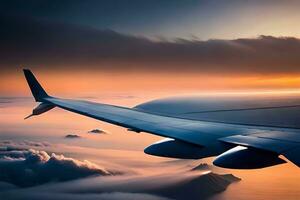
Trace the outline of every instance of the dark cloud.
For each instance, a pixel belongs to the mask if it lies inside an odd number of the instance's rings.
[[[210,40],[206,41],[178,39],[173,41],[153,41],[146,38],[133,36],[122,34],[109,30],[99,30],[75,25],[54,23],[46,21],[40,21],[23,18],[24,19],[1,16],[0,21],[0,36],[1,40],[0,53],[0,65],[3,70],[15,69],[17,67],[23,66],[51,68],[57,68],[61,67],[75,69],[82,69],[83,65],[85,69],[120,70],[183,71],[198,71],[202,73],[270,73],[282,73],[299,72],[300,58],[300,40],[292,37],[281,37],[261,36],[257,38],[228,40]]]
[[[254,0],[250,1],[228,0],[224,1],[216,0],[174,0],[170,1],[152,0],[129,0],[131,1],[117,0],[110,1],[104,0],[87,0],[83,1],[73,0],[43,0],[42,2],[37,0],[7,0],[0,2],[0,13],[21,16],[64,22],[75,24],[82,24],[105,29],[111,29],[134,34],[151,36],[160,35],[167,37],[191,37],[191,34],[204,38],[219,37],[232,37],[247,34],[252,35],[253,33],[265,31],[278,33],[278,27],[281,30],[288,30],[292,28],[296,25],[294,21],[299,18],[298,11],[299,1],[293,0]],[[289,18],[282,14],[287,9]],[[267,18],[259,13],[268,13]],[[280,19],[280,23],[273,23],[271,22]],[[242,16],[243,21],[241,26],[240,16]],[[255,26],[257,21],[259,21],[259,26]],[[276,24],[279,26],[271,26]]]
[[[67,139],[76,139],[81,138],[81,136],[74,134],[69,134],[64,137]]]
[[[0,181],[5,182],[19,186],[23,187],[27,187],[31,186],[38,185],[49,182],[57,182],[71,180],[90,176],[95,175],[112,175],[113,173],[102,168],[86,160],[85,161],[81,161],[71,158],[65,157],[62,155],[51,154],[51,155],[44,151],[40,151],[32,149],[27,150],[13,149],[3,149],[3,147],[0,151]]]
[[[88,131],[88,133],[97,134],[107,134],[108,132],[104,130],[100,129],[95,129]]]

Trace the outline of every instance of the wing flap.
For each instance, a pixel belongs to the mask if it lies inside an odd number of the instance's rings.
[[[296,146],[295,144],[283,141],[270,139],[266,138],[261,138],[250,136],[237,135],[235,136],[231,136],[223,138],[220,138],[219,140],[224,142],[242,146],[251,147],[264,150],[269,151],[275,152],[279,154],[292,148]]]
[[[260,134],[258,133],[251,135],[243,136],[245,135],[239,135],[231,136],[219,139],[219,141],[242,146],[255,148],[258,149],[276,153],[284,156],[289,160],[298,166],[300,166],[300,150],[299,133],[294,132],[266,131]]]

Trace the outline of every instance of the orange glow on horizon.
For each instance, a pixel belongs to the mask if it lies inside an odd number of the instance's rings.
[[[181,92],[190,93],[200,92],[203,93],[223,92],[270,93],[282,92],[287,93],[298,93],[300,88],[300,75],[272,75],[267,76],[251,75],[229,76],[197,74],[187,74],[173,73],[169,74],[163,73],[106,73],[97,72],[77,72],[73,73],[53,72],[50,73],[40,72],[35,73],[41,83],[50,94],[77,95],[88,95],[86,94],[96,95],[109,92],[137,93],[152,92],[158,92],[174,94],[176,95]],[[21,71],[16,74],[2,74],[0,80],[0,94],[3,96],[20,96],[29,95],[28,87]]]

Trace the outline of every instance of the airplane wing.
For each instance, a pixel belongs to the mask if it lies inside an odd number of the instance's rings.
[[[42,103],[38,107],[34,109],[32,114],[28,117],[41,114],[55,107],[57,107],[119,126],[127,128],[132,131],[139,132],[145,132],[169,138],[153,144],[145,149],[145,153],[153,155],[177,158],[197,159],[206,157],[219,155],[214,162],[215,165],[228,168],[260,168],[280,164],[286,162],[278,155],[283,155],[299,167],[300,167],[300,134],[298,130],[289,130],[267,127],[242,125],[216,122],[194,120],[174,117],[150,113],[132,108],[123,107],[86,101],[57,98],[48,95],[38,82],[30,70],[24,70],[25,76],[35,100]]]

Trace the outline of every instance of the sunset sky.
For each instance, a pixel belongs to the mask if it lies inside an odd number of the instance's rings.
[[[81,93],[93,93],[97,90],[143,90],[157,90],[159,84],[159,90],[181,90],[194,92],[206,90],[295,90],[299,88],[300,41],[298,37],[300,33],[298,23],[300,16],[298,9],[300,5],[299,1],[237,1],[233,0],[225,1],[118,1],[33,1],[13,1],[1,1],[0,12],[1,39],[0,56],[0,84],[5,87],[0,88],[0,95],[18,96],[27,94],[21,71],[25,67],[31,69],[47,82],[47,87],[51,91],[72,93],[75,87],[81,89]],[[60,85],[64,79],[66,84]]]
[[[211,0],[110,0],[0,0],[0,173],[2,164],[1,160],[7,145],[16,151],[16,155],[26,160],[28,155],[57,159],[59,164],[64,165],[66,160],[88,174],[100,169],[93,164],[135,176],[129,180],[133,186],[140,185],[141,189],[133,192],[124,187],[129,194],[142,193],[143,197],[138,199],[167,199],[159,196],[147,196],[149,192],[142,190],[146,181],[160,182],[166,176],[171,183],[164,183],[167,189],[175,184],[171,181],[184,182],[198,177],[194,175],[186,175],[184,170],[189,170],[202,162],[211,163],[211,158],[199,161],[182,161],[148,156],[143,153],[143,148],[163,138],[147,134],[135,134],[124,129],[55,108],[46,114],[27,120],[23,120],[36,104],[33,99],[22,72],[23,68],[31,69],[49,94],[54,96],[83,99],[99,102],[131,107],[149,100],[171,96],[190,95],[242,94],[277,95],[289,94],[300,95],[300,0],[257,0],[247,1],[229,0],[225,1]],[[224,192],[214,196],[211,200],[223,200],[235,198],[239,200],[272,199],[295,199],[300,196],[299,183],[300,176],[299,169],[294,165],[290,163],[265,169],[248,171],[238,170],[211,169],[218,174],[229,173],[241,178],[242,182],[234,183]],[[55,185],[37,186],[26,189],[4,184],[0,174],[0,195],[11,196],[11,199],[34,198],[39,199],[50,196],[51,190],[56,194],[51,198],[64,199],[98,199],[98,191],[111,191],[123,178],[112,180],[104,178],[85,179],[64,184],[60,182],[61,188]],[[96,128],[103,129],[109,133],[102,135],[94,135],[87,132]],[[79,139],[66,139],[65,135],[77,135]],[[128,195],[117,193],[107,199],[118,199],[119,195]],[[65,155],[57,157],[50,152]],[[29,151],[33,148],[42,152]],[[70,191],[80,196],[72,196]],[[86,192],[89,198],[81,195]],[[13,173],[12,183],[16,179]],[[5,191],[6,187],[14,189]],[[126,196],[130,199],[136,196]]]

